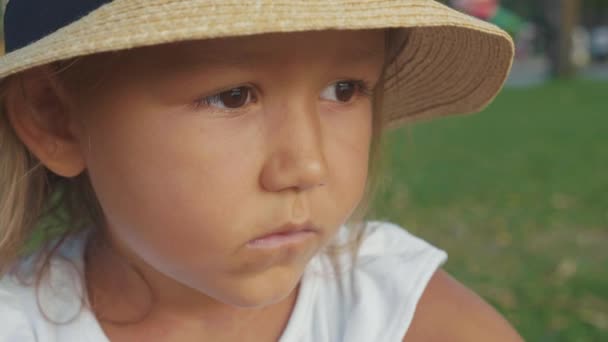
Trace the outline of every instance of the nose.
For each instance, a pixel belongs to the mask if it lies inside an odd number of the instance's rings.
[[[265,190],[274,192],[288,190],[304,191],[316,187],[325,185],[327,181],[327,165],[323,148],[323,138],[321,122],[316,108],[291,108],[287,109],[284,107],[280,112],[268,119],[268,147],[269,152],[260,176],[262,186]]]

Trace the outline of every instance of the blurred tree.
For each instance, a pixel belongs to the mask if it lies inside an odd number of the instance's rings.
[[[544,16],[545,32],[547,36],[547,53],[551,66],[551,72],[553,77],[568,78],[574,75],[575,71],[571,58],[573,30],[580,22],[582,0],[542,0],[541,3],[542,12]]]
[[[551,66],[551,73],[553,77],[566,78],[573,76],[575,72],[571,58],[573,46],[572,40],[574,29],[581,23],[581,13],[583,4],[583,0],[540,0],[534,1],[512,0],[501,0],[499,6],[511,10],[519,15],[536,24],[545,44],[545,51]],[[608,6],[608,0],[585,0],[584,6]],[[507,19],[505,18],[495,18],[498,20],[494,23],[501,24],[498,19]],[[507,28],[503,20],[502,28]]]

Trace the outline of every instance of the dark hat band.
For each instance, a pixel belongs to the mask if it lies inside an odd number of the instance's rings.
[[[7,53],[17,50],[37,41],[67,25],[71,24],[101,6],[113,0],[10,0],[5,9],[4,21],[5,49]]]

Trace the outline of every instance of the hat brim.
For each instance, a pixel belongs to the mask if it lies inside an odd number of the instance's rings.
[[[317,1],[268,0],[264,1],[234,1],[226,0],[219,2],[202,1],[150,0],[142,1],[114,0],[75,22],[25,47],[3,56],[0,61],[0,78],[37,66],[60,60],[91,54],[180,41],[260,34],[275,32],[290,32],[335,29],[344,30],[369,29],[395,29],[406,43],[387,68],[383,108],[386,126],[395,127],[412,120],[476,112],[484,108],[499,92],[505,81],[512,63],[514,52],[513,41],[507,33],[492,25],[470,17],[431,0],[394,0],[353,2],[349,0]]]

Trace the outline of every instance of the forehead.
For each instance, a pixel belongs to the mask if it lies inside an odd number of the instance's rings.
[[[366,30],[362,31],[327,31],[288,33],[277,33],[239,37],[186,42],[142,48],[132,51],[126,61],[141,66],[145,65],[151,66],[158,70],[190,70],[198,67],[203,68],[210,65],[217,66],[248,68],[265,64],[289,63],[294,60],[299,60],[313,62],[319,60],[334,60],[341,63],[372,63],[383,62],[385,50],[385,33],[381,30]]]

